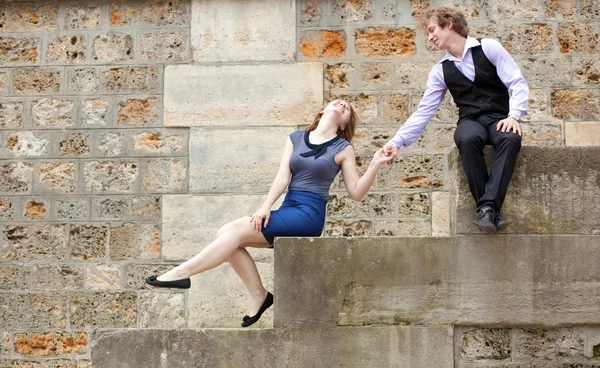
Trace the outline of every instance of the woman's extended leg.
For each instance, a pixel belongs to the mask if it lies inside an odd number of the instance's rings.
[[[251,308],[249,312],[250,317],[256,315],[264,301],[267,295],[267,291],[263,285],[255,263],[248,251],[244,248],[238,248],[229,258],[228,260],[232,267],[238,275],[250,293],[252,300]]]

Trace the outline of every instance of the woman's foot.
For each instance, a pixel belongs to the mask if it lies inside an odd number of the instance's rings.
[[[242,327],[247,327],[255,323],[259,320],[261,316],[267,309],[273,305],[273,295],[269,292],[267,292],[267,294],[261,305],[258,310],[257,313],[252,316],[251,317],[247,315],[243,317]],[[253,301],[253,307],[254,305],[254,299]]]
[[[178,280],[168,281],[161,281],[154,275],[147,278],[146,281],[147,284],[157,287],[174,288],[185,289],[189,289],[191,285],[191,280],[188,278]]]

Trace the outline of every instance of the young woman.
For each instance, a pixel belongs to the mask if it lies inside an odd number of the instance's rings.
[[[156,287],[189,288],[191,283],[189,277],[211,269],[228,261],[240,277],[251,294],[252,302],[249,315],[243,317],[242,326],[247,327],[257,322],[261,316],[273,303],[273,295],[264,288],[255,263],[245,247],[271,248],[275,237],[285,237],[320,236],[324,227],[329,188],[337,173],[341,170],[344,184],[351,198],[359,202],[372,185],[379,167],[393,159],[391,155],[387,156],[381,151],[376,152],[366,172],[359,178],[356,167],[355,153],[350,143],[353,137],[358,120],[357,116],[350,104],[342,100],[335,100],[326,105],[317,115],[313,123],[304,131],[293,132],[287,139],[279,169],[263,205],[250,218],[242,217],[223,226],[216,234],[216,239],[194,257],[160,276],[151,276],[145,282]],[[287,187],[288,191],[280,208],[274,211],[270,209]]]

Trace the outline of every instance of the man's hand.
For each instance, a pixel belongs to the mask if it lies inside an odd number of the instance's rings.
[[[384,156],[392,158],[387,162],[389,166],[390,164],[391,166],[393,159],[397,158],[398,149],[396,145],[390,142],[387,143],[387,144],[383,146],[380,150]]]
[[[517,134],[522,137],[522,134],[519,121],[518,121],[512,117],[506,117],[508,118],[502,120],[498,122],[497,127],[497,131],[507,132],[511,132],[511,130],[516,134]]]

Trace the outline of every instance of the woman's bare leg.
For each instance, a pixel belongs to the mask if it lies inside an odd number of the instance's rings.
[[[263,285],[255,263],[248,251],[244,248],[238,248],[229,258],[228,260],[232,267],[238,275],[250,293],[252,300],[252,304],[248,315],[253,316],[257,314],[267,295],[267,291]]]

